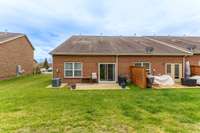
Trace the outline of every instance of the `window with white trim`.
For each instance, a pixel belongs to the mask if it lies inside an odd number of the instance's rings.
[[[142,67],[146,68],[146,72],[149,74],[151,74],[151,63],[147,62],[136,62],[135,61],[134,66]]]
[[[78,62],[65,62],[64,65],[64,77],[70,77],[75,78],[83,76],[82,75],[82,64]]]

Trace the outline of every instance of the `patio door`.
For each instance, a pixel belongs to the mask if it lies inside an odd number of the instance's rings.
[[[108,63],[103,63],[99,64],[99,75],[98,73],[99,77],[99,82],[107,82],[107,83],[111,82],[115,82],[116,81],[115,68],[115,64],[111,63],[110,64]]]
[[[176,82],[180,82],[183,75],[182,68],[182,64],[174,63],[167,63],[166,66],[166,74],[171,76],[175,81]]]

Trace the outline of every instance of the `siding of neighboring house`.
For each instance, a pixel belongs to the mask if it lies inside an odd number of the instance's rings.
[[[83,77],[91,77],[91,75],[94,71],[95,72],[98,74],[98,63],[116,63],[116,56],[72,56],[58,55],[54,55],[53,58],[53,77],[59,77],[61,78],[63,82],[72,83],[77,83],[81,82],[81,79],[79,78],[74,78],[76,79],[70,78],[64,78],[64,62],[81,62],[83,66]],[[181,56],[119,56],[118,59],[118,75],[122,74],[127,76],[129,79],[130,75],[130,71],[129,67],[133,65],[134,62],[139,62],[141,61],[146,62],[150,62],[152,66],[152,73],[154,68],[155,70],[154,74],[157,75],[161,74],[165,74],[165,64],[168,63],[178,63],[182,64],[183,62],[183,57]],[[58,69],[58,74],[57,72]]]
[[[11,41],[5,42],[4,44],[0,44],[0,79],[6,79],[11,77],[16,76],[16,67],[17,65],[21,65],[21,67],[24,71],[24,74],[31,74],[33,70],[34,58],[33,60],[34,52],[34,51],[28,40],[27,40],[25,36],[23,36]]]

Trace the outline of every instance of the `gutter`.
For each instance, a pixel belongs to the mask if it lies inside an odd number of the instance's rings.
[[[119,72],[118,69],[119,71],[119,66],[118,55],[116,55],[116,70],[115,71],[116,75],[115,73],[116,77],[115,75],[116,81],[118,81],[118,76]]]
[[[184,56],[183,59],[183,67],[181,68],[183,68],[182,72],[184,73],[182,75],[184,79],[185,77],[185,68],[186,60],[186,56]]]
[[[127,56],[131,55],[138,56],[182,56],[189,55],[187,56],[191,55],[191,56],[194,54],[188,53],[180,53],[182,54],[174,53],[153,53],[149,54],[143,53],[74,53],[58,52],[52,52],[49,54],[54,55],[91,55],[89,56],[94,55],[110,55],[117,56],[115,55],[121,56],[119,55]]]

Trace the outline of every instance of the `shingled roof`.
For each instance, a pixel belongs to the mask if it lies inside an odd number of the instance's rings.
[[[148,37],[135,37],[115,36],[84,36],[80,35],[82,36],[73,36],[67,40],[51,52],[50,54],[55,55],[192,55],[192,52],[189,51],[183,48],[179,48],[179,49],[170,45],[170,46],[163,44],[158,41],[154,41],[154,40]],[[150,53],[149,51],[148,53],[147,49],[151,49]]]
[[[0,32],[0,44],[3,44],[9,41],[11,41],[21,37],[25,37],[33,49],[34,51],[34,48],[32,44],[25,34],[19,33],[4,32]]]
[[[186,36],[181,37],[165,36],[157,36],[155,37],[150,37],[151,39],[155,39],[155,40],[163,42],[173,46],[177,48],[180,48],[191,52],[195,54],[200,54],[200,37],[194,37],[190,36],[192,37]]]
[[[24,34],[18,33],[2,32],[0,32],[0,43],[1,43],[11,40],[16,39],[16,38],[24,36]]]

